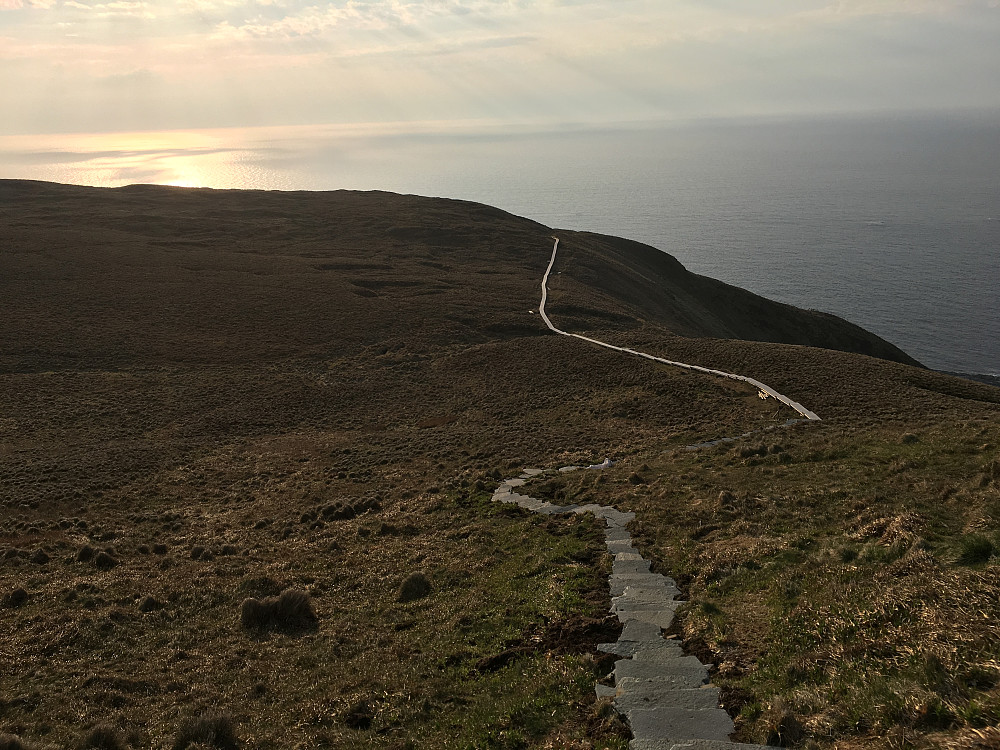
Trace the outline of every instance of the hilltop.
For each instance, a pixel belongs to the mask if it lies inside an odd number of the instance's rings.
[[[890,566],[919,565],[923,581],[975,592],[981,612],[996,614],[997,575],[991,555],[959,564],[963,544],[996,540],[999,389],[927,370],[891,344],[837,317],[776,303],[687,271],[669,254],[628,240],[550,228],[477,203],[383,193],[214,191],[148,186],[100,189],[0,180],[0,486],[3,613],[0,658],[19,667],[0,681],[0,730],[65,747],[105,722],[118,727],[135,747],[166,746],[183,720],[215,706],[227,710],[247,746],[623,746],[619,727],[593,705],[592,682],[607,670],[592,646],[608,638],[606,565],[595,523],[535,518],[489,504],[490,489],[512,470],[620,459],[607,473],[539,488],[556,500],[590,498],[637,511],[636,534],[656,563],[682,581],[693,603],[682,634],[699,655],[717,663],[744,738],[760,739],[776,712],[799,723],[802,741],[884,737],[894,731],[962,737],[996,712],[995,625],[955,629],[959,611],[939,602],[933,650],[916,646],[928,633],[892,609],[890,636],[866,602],[906,577]],[[834,603],[859,633],[871,627],[879,686],[919,685],[888,713],[865,714],[863,723],[830,719],[833,690],[852,691],[825,670],[834,658],[821,634],[808,643],[787,629]],[[825,419],[709,451],[685,452],[688,443],[782,425],[790,414],[740,384],[642,362],[549,334],[537,314],[539,286],[555,233],[562,240],[547,312],[560,327],[677,360],[753,376],[809,407]],[[249,633],[240,626],[240,602],[289,588],[308,593],[319,620],[300,632]],[[428,576],[430,595],[398,601],[401,581],[417,571]],[[904,652],[920,662],[903,670]],[[780,655],[765,647],[781,636]]]

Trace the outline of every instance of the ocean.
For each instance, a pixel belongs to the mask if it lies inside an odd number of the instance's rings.
[[[257,189],[373,189],[466,199],[490,204],[557,228],[595,231],[643,241],[675,256],[690,270],[734,284],[775,300],[837,314],[884,337],[932,369],[1000,376],[1000,117],[939,115],[797,120],[737,120],[607,126],[515,127],[486,123],[444,123],[240,129],[134,134],[0,137],[0,176],[110,186],[142,182]]]

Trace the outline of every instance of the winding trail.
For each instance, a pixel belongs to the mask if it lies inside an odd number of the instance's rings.
[[[614,559],[610,580],[611,610],[624,626],[617,642],[598,644],[598,650],[619,656],[611,676],[615,686],[596,685],[598,696],[612,699],[616,711],[623,716],[633,735],[628,750],[764,750],[763,746],[729,742],[728,737],[734,730],[733,720],[719,705],[719,689],[708,683],[708,668],[695,657],[684,654],[680,641],[663,637],[662,630],[671,627],[677,608],[685,602],[677,599],[680,593],[673,579],[650,571],[650,565],[633,546],[627,524],[635,518],[635,514],[596,504],[559,506],[516,491],[531,480],[547,474],[565,473],[585,469],[580,466],[567,466],[557,470],[525,469],[520,476],[502,481],[491,499],[547,515],[592,513],[606,523],[605,538],[608,551]],[[611,465],[610,460],[586,469],[604,469]]]
[[[559,241],[558,237],[553,237],[554,243],[551,258],[541,282],[541,301],[539,307],[539,312],[548,329],[558,334],[579,339],[605,348],[640,357],[657,362],[703,373],[745,382],[758,388],[760,393],[787,405],[808,421],[820,421],[820,417],[808,409],[757,380],[749,377],[675,361],[668,360],[628,348],[620,347],[595,339],[581,335],[564,331],[554,326],[545,311],[547,296],[547,282],[557,256]]]
[[[613,464],[607,459],[601,464],[589,466],[567,466],[556,470],[526,469],[519,476],[502,481],[493,494],[493,500],[547,515],[592,513],[606,523],[605,540],[613,562],[610,578],[611,610],[624,626],[617,642],[600,644],[598,650],[619,656],[611,676],[615,686],[597,685],[598,696],[612,699],[616,711],[623,716],[633,734],[628,750],[764,750],[763,746],[729,742],[734,725],[728,713],[719,707],[719,689],[708,682],[708,668],[695,657],[684,654],[680,641],[662,635],[672,625],[677,608],[683,603],[675,580],[650,571],[650,563],[634,547],[627,526],[636,514],[597,504],[559,506],[516,491],[529,481],[546,474],[605,469]],[[540,315],[551,331],[599,346],[668,365],[745,382],[757,387],[763,398],[772,397],[796,411],[803,418],[791,421],[820,421],[816,414],[753,378],[665,359],[562,330],[553,325],[546,312],[547,282],[557,256],[559,241],[555,236],[551,258],[541,283]],[[687,447],[694,449],[737,439],[725,438]]]

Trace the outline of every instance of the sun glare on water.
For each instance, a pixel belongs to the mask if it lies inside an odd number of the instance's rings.
[[[118,187],[131,184],[154,184],[187,187],[235,188],[252,187],[281,187],[280,176],[263,174],[255,166],[255,147],[241,131],[216,131],[203,132],[173,131],[146,133],[72,134],[0,137],[0,164],[5,177],[44,180],[101,187]]]

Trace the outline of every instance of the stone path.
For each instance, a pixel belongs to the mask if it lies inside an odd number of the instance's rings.
[[[820,421],[820,417],[800,404],[781,394],[758,380],[745,376],[666,359],[628,348],[620,347],[595,339],[581,335],[564,331],[553,325],[545,310],[547,299],[547,282],[556,259],[559,242],[558,237],[552,237],[554,243],[550,261],[541,281],[541,299],[538,311],[548,329],[560,335],[576,338],[612,350],[633,355],[659,363],[712,375],[745,382],[757,388],[761,398],[773,398],[793,409],[806,421]]]
[[[673,579],[650,571],[650,562],[642,558],[633,546],[627,524],[635,517],[633,513],[595,504],[559,506],[519,492],[528,480],[548,472],[538,469],[526,469],[520,476],[503,481],[493,494],[493,501],[515,504],[532,511],[549,515],[592,513],[606,522],[605,538],[608,550],[614,559],[610,580],[611,610],[624,625],[618,642],[599,644],[598,650],[620,656],[613,670],[614,687],[597,685],[597,695],[613,698],[615,708],[625,719],[633,733],[629,750],[763,750],[763,746],[728,742],[734,728],[732,720],[718,705],[718,689],[708,684],[708,669],[694,657],[685,655],[679,641],[662,637],[662,630],[671,627],[676,609],[683,603],[677,599],[680,593]],[[585,468],[571,466],[557,470],[564,473]],[[611,465],[610,461],[586,468],[601,469]]]

